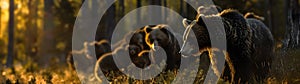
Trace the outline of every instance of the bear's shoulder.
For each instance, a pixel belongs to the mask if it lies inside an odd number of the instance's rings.
[[[264,17],[262,17],[253,13],[254,12],[249,12],[245,14],[244,18],[249,19],[251,18],[259,20],[264,21]]]
[[[239,12],[237,10],[231,9],[225,9],[227,10],[223,10],[221,13],[217,14],[223,18],[233,19],[238,20],[244,20],[245,19],[243,15]]]
[[[221,12],[215,15],[210,15],[198,14],[197,17],[198,23],[202,21],[201,19],[205,18],[206,19],[215,19],[222,18],[223,21],[228,22],[233,24],[234,23],[243,24],[243,27],[246,23],[246,20],[243,15],[243,13],[242,15],[239,11],[232,9],[226,9]]]

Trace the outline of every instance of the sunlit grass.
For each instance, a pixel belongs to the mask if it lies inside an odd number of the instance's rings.
[[[2,65],[0,68],[1,73],[0,78],[0,83],[11,83],[16,84],[14,83],[25,84],[43,84],[52,83],[56,84],[67,83],[80,83],[79,79],[78,79],[75,71],[65,67],[67,66],[63,66],[55,68],[46,68],[42,69],[38,68],[34,68],[36,69],[32,71],[34,64],[31,65],[28,66],[30,67],[24,67],[21,65],[16,65],[12,68],[4,68]]]
[[[39,66],[34,62],[29,62],[25,64],[22,64],[18,62],[16,62],[13,68],[5,68],[3,62],[0,67],[0,82],[1,84],[5,83],[36,84],[44,84],[51,83],[55,84],[68,83],[73,83],[77,84],[82,82],[78,79],[80,78],[84,78],[87,80],[85,81],[90,81],[93,83],[98,82],[95,76],[96,75],[91,74],[91,77],[82,77],[81,75],[77,75],[76,71],[71,65],[63,64],[64,65],[59,64],[46,68],[41,68],[41,66]],[[300,50],[287,50],[285,51],[278,49],[275,56],[272,66],[271,76],[267,79],[265,83],[272,84],[296,84],[300,83],[300,59],[299,54],[300,56]],[[124,84],[135,83],[141,84],[144,83],[164,83],[170,84],[175,77],[174,73],[172,72],[166,72],[166,74],[158,76],[157,78],[145,81],[141,80],[135,80],[127,76],[123,75],[118,75],[118,73],[111,72],[111,73],[107,75],[112,84],[126,83]],[[185,75],[196,74],[198,74],[196,78],[195,83],[202,83],[205,79],[203,75],[205,75],[205,70],[204,72],[201,68],[199,71],[200,72],[194,71],[188,73],[184,73]],[[229,84],[229,82],[221,79],[217,82],[220,84]],[[186,79],[186,81],[190,81],[192,80]]]

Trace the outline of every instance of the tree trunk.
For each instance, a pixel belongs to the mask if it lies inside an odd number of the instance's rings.
[[[55,48],[55,44],[54,32],[54,15],[53,17],[54,12],[52,10],[53,4],[54,6],[54,1],[52,0],[44,0],[44,7],[43,12],[44,10],[43,26],[41,35],[43,35],[40,38],[40,44],[38,50],[40,50],[36,53],[38,53],[37,58],[34,58],[35,61],[39,63],[40,66],[44,66],[48,64],[49,63],[47,63],[51,56],[53,56],[53,50],[57,49]],[[30,1],[29,3],[31,3]],[[34,5],[33,7],[35,7]]]
[[[184,4],[183,0],[180,0],[180,12],[181,16],[185,17],[184,12],[184,5],[182,4]]]
[[[149,14],[151,18],[150,21],[151,24],[149,25],[157,25],[153,23],[162,23],[162,10],[160,9],[156,9],[158,10],[150,8],[149,13],[151,14]],[[161,5],[161,0],[149,0],[149,4],[152,5],[162,6]]]
[[[2,24],[1,24],[2,23],[2,7],[0,7],[0,29],[2,29]],[[1,35],[1,34],[0,34]],[[1,37],[1,36],[0,36]]]
[[[14,0],[10,0],[9,5],[10,3],[9,10],[9,26],[8,31],[9,35],[8,33],[9,36],[8,41],[9,41],[8,44],[8,54],[6,66],[12,68],[13,66],[14,50]]]
[[[195,10],[187,3],[186,4],[186,18],[190,19],[191,20],[195,18],[191,16],[194,16],[192,15],[192,13],[193,15],[192,10]],[[190,0],[186,0],[186,2],[191,2]]]
[[[106,32],[108,33],[107,36],[109,36],[105,38],[109,39],[110,42],[112,35],[112,34],[116,25],[115,21],[116,23],[115,19],[116,21],[115,16],[116,16],[115,11],[116,11],[115,4],[112,4],[110,8],[108,10],[106,16],[107,14],[106,18],[107,16],[106,20],[107,24],[106,25]]]
[[[141,20],[140,16],[141,18],[141,13],[140,15],[141,11],[139,10],[137,10],[137,23],[141,21],[140,18]],[[137,8],[141,7],[142,4],[140,3],[142,3],[141,0],[137,0]]]
[[[286,38],[284,43],[286,48],[299,48],[300,42],[299,44],[300,38],[299,39],[300,34],[300,29],[299,31],[300,23],[300,16],[299,18],[300,14],[300,9],[299,5],[298,0],[288,0],[286,1],[287,17],[287,23],[286,34]]]
[[[161,0],[149,0],[151,6],[152,5],[161,5]]]
[[[163,12],[163,23],[166,23],[167,21],[167,16],[168,14],[167,9],[164,9]],[[163,0],[163,6],[166,7],[167,7],[167,0]]]
[[[272,22],[272,0],[268,0],[264,3],[266,3],[266,12],[267,22],[268,26],[271,31],[273,30],[272,27],[273,29]]]
[[[124,0],[119,0],[119,2],[120,10],[119,10],[121,14],[121,16],[123,16],[125,12]]]
[[[26,30],[26,37],[25,41],[26,53],[27,53],[29,57],[30,56],[34,58],[36,58],[35,56],[37,55],[36,51],[38,38],[39,37],[38,32],[39,28],[38,30],[38,17],[39,19],[37,12],[38,14],[38,8],[39,2],[37,1],[32,1],[27,3],[28,5],[29,10],[30,8],[29,12],[29,16],[27,17],[29,21],[27,21],[27,24],[31,24],[27,26],[29,28],[27,29]]]

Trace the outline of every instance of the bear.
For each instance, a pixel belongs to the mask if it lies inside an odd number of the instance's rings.
[[[101,80],[98,74],[99,74],[100,70],[108,80],[108,81],[112,81],[118,79],[117,77],[123,76],[126,75],[122,73],[122,68],[126,68],[124,67],[117,67],[117,66],[114,60],[113,55],[119,54],[123,52],[127,52],[126,51],[123,47],[125,46],[121,45],[119,47],[121,48],[115,50],[111,49],[111,42],[110,44],[109,40],[103,39],[99,41],[95,44],[96,57],[97,59],[96,64],[94,68],[94,74],[97,80],[100,81],[102,81]],[[127,65],[130,63],[124,63],[124,62],[121,64]],[[125,57],[120,57],[117,59],[121,59]]]
[[[180,66],[181,58],[181,54],[179,53],[180,47],[178,42],[172,33],[166,29],[169,28],[170,30],[170,28],[168,25],[160,24],[157,25],[148,25],[141,28],[135,32],[130,40],[129,45],[129,54],[132,61],[137,67],[141,68],[145,68],[151,64],[149,53],[150,52],[143,52],[143,51],[155,50],[155,46],[159,46],[164,49],[167,54],[166,66],[164,70],[166,71],[175,70],[179,68]]]
[[[197,12],[205,15],[210,15],[218,13],[222,11],[222,8],[216,5],[211,5],[207,6],[202,6],[198,7]]]
[[[127,54],[123,52],[128,52],[128,53],[130,57],[131,61],[136,67],[144,69],[148,67],[151,63],[154,57],[150,55],[150,50],[159,51],[161,51],[155,47],[160,46],[165,52],[167,56],[166,62],[166,66],[163,67],[163,72],[162,72],[154,78],[152,79],[156,80],[160,80],[162,79],[158,77],[160,76],[176,76],[174,75],[166,75],[170,72],[176,74],[180,66],[181,60],[180,46],[174,35],[168,29],[172,30],[171,29],[168,25],[162,24],[158,24],[156,25],[147,25],[138,29],[138,30],[131,32],[123,37],[125,38],[124,39],[117,43],[112,45],[108,41],[101,44],[97,45],[97,60],[98,58],[97,64],[99,64],[100,65],[101,69],[107,78],[111,80],[108,81],[118,80],[118,76],[126,76],[125,74],[121,72],[122,70],[117,67],[112,56],[112,55],[117,54]],[[130,69],[131,65],[127,63],[123,64],[129,66],[127,67],[121,67],[125,70]],[[110,45],[115,48],[114,50],[110,49]],[[160,62],[164,59],[162,59],[157,60],[157,59],[155,61]],[[145,80],[144,82],[149,82],[149,80]],[[118,60],[126,59],[121,57],[119,57],[122,58]],[[112,71],[113,75],[110,75]],[[96,68],[100,66],[98,66],[94,67]],[[173,77],[169,77],[167,78],[171,78]],[[172,81],[173,79],[169,80]],[[97,70],[99,69],[94,69]]]
[[[207,26],[203,19],[209,20],[213,20],[218,17],[223,23],[225,29],[227,48],[226,50],[228,57],[225,63],[225,67],[221,76],[225,81],[229,81],[231,83],[263,83],[269,75],[273,56],[275,49],[274,45],[275,45],[273,37],[269,29],[261,21],[254,18],[244,18],[244,16],[236,10],[231,9],[227,9],[219,13],[210,15],[206,15],[199,13],[196,18],[196,24],[192,24],[191,25],[192,21],[184,19],[182,24],[186,27],[190,25],[196,36],[198,44],[200,50],[207,48],[212,48],[211,46],[209,34]],[[222,30],[217,28],[213,28],[216,30]],[[214,34],[217,35],[219,34]],[[218,36],[213,36],[216,37]]]
[[[132,62],[136,67],[144,69],[151,65],[152,64],[161,64],[164,59],[166,65],[160,67],[163,67],[161,72],[158,75],[151,79],[143,81],[146,83],[149,83],[154,80],[158,83],[165,83],[162,81],[172,81],[174,80],[180,66],[181,60],[181,53],[179,53],[180,49],[180,46],[177,39],[176,39],[174,34],[172,33],[171,32],[171,28],[167,25],[163,24],[159,24],[155,25],[148,25],[141,28],[134,32],[133,36],[130,38],[128,50],[130,58]],[[157,56],[152,56],[154,55],[149,53],[152,51],[160,53],[155,55],[159,56],[162,54],[158,51],[161,51],[162,48],[165,52],[167,58],[166,59],[154,58]],[[156,48],[159,46],[161,48]],[[170,31],[167,29],[170,29]]]
[[[258,70],[254,73],[256,74],[260,74],[261,75],[256,77],[257,80],[261,80],[266,78],[268,77],[271,70],[271,64],[274,57],[273,58],[275,51],[275,44],[274,39],[272,35],[272,34],[269,29],[269,28],[261,21],[265,19],[264,18],[254,14],[255,13],[251,13],[256,16],[254,18],[246,17],[245,17],[248,23],[252,29],[253,36],[252,37],[252,38],[254,42],[253,46],[254,48],[255,49],[253,54],[256,55],[252,57],[252,60],[254,60]]]
[[[264,21],[264,17],[262,17],[253,13],[254,12],[249,12],[245,14],[244,17],[245,18],[249,19],[247,18],[253,18],[259,20]]]

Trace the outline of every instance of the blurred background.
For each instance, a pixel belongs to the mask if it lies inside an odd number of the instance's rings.
[[[70,59],[72,32],[76,17],[80,14],[79,10],[82,4],[85,0],[0,0],[0,73],[0,83],[5,83],[30,82],[53,83],[70,82],[79,83],[76,73],[72,67],[71,69]],[[253,12],[257,15],[261,16],[265,18],[263,22],[269,27],[276,41],[276,58],[274,64],[274,71],[272,81],[278,83],[300,83],[300,25],[300,0],[213,0],[215,4],[223,9],[236,9],[242,13]],[[172,9],[188,19],[194,19],[197,13],[193,8],[182,0],[116,0],[116,3],[109,8],[99,24],[95,40],[109,39],[115,26],[121,18],[129,12],[140,7],[150,5],[161,5]],[[86,0],[89,3],[102,3],[95,0]],[[189,0],[197,4],[197,0]],[[142,13],[141,17],[146,13]]]

